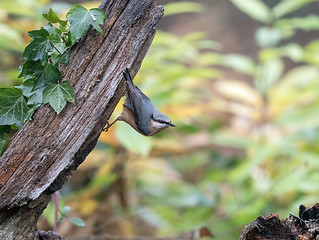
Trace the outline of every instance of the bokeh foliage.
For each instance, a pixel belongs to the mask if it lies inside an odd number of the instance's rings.
[[[170,116],[177,128],[166,130],[151,138],[141,136],[124,123],[118,123],[107,133],[102,134],[98,146],[76,172],[71,180],[61,191],[64,204],[72,206],[71,214],[86,219],[86,228],[73,230],[77,234],[95,234],[110,233],[129,236],[150,234],[163,236],[180,234],[204,226],[208,226],[218,239],[237,239],[244,225],[252,221],[261,214],[279,213],[282,218],[291,213],[297,214],[299,204],[310,205],[318,201],[319,190],[317,186],[319,165],[319,149],[317,145],[319,138],[319,39],[313,39],[302,45],[295,42],[296,36],[302,36],[307,31],[319,32],[319,17],[311,14],[295,17],[294,13],[314,1],[294,0],[281,0],[271,8],[260,0],[230,0],[235,6],[250,17],[261,24],[253,37],[260,48],[253,58],[235,53],[222,55],[223,45],[207,40],[204,33],[193,32],[182,37],[159,30],[141,68],[134,81],[150,98],[160,110]],[[184,12],[200,11],[202,7],[191,2],[165,5],[169,14]],[[0,51],[14,56],[19,53],[19,48],[5,45],[0,40]],[[14,30],[14,21],[8,20],[0,24]],[[70,229],[65,230],[68,223],[61,223],[60,232],[70,233]],[[27,30],[20,31],[15,38],[22,40]],[[122,107],[120,103],[112,117],[118,116]],[[52,222],[50,207],[45,216]],[[37,22],[34,13],[28,21]],[[3,71],[4,76],[16,76]],[[36,0],[29,0],[33,5]]]

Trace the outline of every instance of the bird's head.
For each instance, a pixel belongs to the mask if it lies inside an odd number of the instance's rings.
[[[158,111],[156,111],[153,115],[151,119],[150,128],[150,136],[151,136],[159,132],[160,131],[169,127],[176,127],[171,121],[169,117],[166,115]]]

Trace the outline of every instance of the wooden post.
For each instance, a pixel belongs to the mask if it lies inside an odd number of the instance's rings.
[[[28,121],[15,137],[7,150],[0,159],[0,239],[25,239],[33,239],[36,231],[36,222],[46,207],[52,193],[61,188],[71,174],[85,159],[95,146],[102,129],[125,91],[122,72],[126,67],[130,68],[133,76],[136,74],[155,34],[155,26],[163,14],[163,8],[155,5],[154,0],[104,0],[100,7],[106,12],[106,19],[103,27],[103,36],[91,28],[87,34],[72,50],[70,63],[62,69],[62,80],[69,80],[75,89],[75,104],[68,104],[64,110],[58,115],[46,104],[40,107],[34,115],[32,121]]]

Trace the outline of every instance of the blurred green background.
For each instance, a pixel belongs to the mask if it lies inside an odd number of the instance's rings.
[[[102,133],[98,145],[60,191],[60,207],[70,206],[71,210],[67,218],[59,223],[58,232],[69,239],[88,239],[93,236],[112,234],[120,236],[176,236],[204,227],[209,228],[216,238],[222,240],[237,239],[243,227],[260,215],[276,213],[283,219],[290,213],[298,214],[299,204],[311,205],[318,202],[319,196],[319,67],[319,0],[202,0],[189,2],[181,1],[158,1],[158,4],[165,4],[165,15],[159,24],[155,39],[134,81],[152,100],[160,110],[170,116],[177,128],[168,129],[153,137],[142,137],[123,122],[118,123],[107,133]],[[71,4],[47,0],[0,0],[0,82],[2,86],[19,84],[17,69],[22,52],[28,41],[27,31],[38,29],[46,23],[41,15],[51,7],[63,16]],[[39,222],[39,229],[52,229],[54,205],[50,204]],[[67,221],[72,216],[85,220],[86,227],[80,228]],[[88,8],[98,6],[100,2],[88,2],[72,1]],[[113,120],[120,114],[122,107],[120,103],[112,116]]]

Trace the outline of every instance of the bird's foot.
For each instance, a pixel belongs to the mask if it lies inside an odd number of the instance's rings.
[[[102,130],[102,131],[107,132],[108,132],[108,130],[110,126],[109,122],[107,121],[106,120],[106,125]]]

